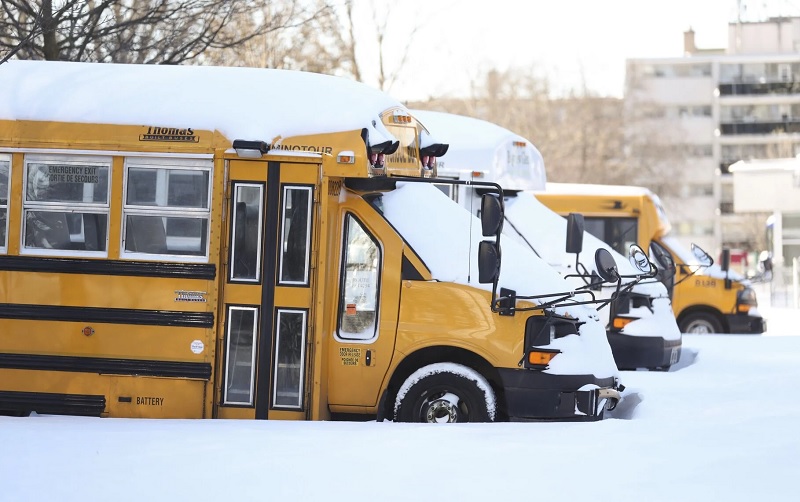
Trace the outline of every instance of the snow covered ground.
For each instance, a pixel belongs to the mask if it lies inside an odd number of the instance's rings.
[[[385,423],[125,420],[46,416],[22,418],[0,417],[0,501],[129,501],[371,500],[394,501],[437,499],[457,500],[614,501],[693,501],[798,500],[797,476],[800,471],[800,339],[800,310],[761,308],[768,318],[768,332],[763,335],[685,336],[681,361],[668,372],[622,372],[625,400],[604,421],[592,423],[520,423],[429,425]]]

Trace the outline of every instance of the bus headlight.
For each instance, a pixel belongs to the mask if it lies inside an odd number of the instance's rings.
[[[637,319],[629,317],[625,317],[615,316],[612,322],[612,326],[614,329],[621,330],[628,324]]]
[[[751,287],[746,287],[737,293],[737,302],[736,307],[738,313],[745,313],[749,312],[751,308],[757,306],[757,299],[755,291]]]
[[[569,335],[578,335],[579,322],[573,319],[546,311],[544,315],[532,315],[526,321],[524,345],[525,352],[520,365],[530,369],[543,370],[547,368],[551,360],[562,352],[556,349],[542,348],[557,339]]]

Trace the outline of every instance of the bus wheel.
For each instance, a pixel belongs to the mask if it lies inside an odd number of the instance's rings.
[[[714,334],[722,332],[722,326],[718,319],[712,314],[702,312],[698,312],[687,315],[680,321],[680,329],[682,333],[699,334]]]
[[[463,422],[494,422],[496,405],[495,395],[489,383],[481,374],[466,366],[450,363],[436,363],[421,368],[412,374],[399,389],[395,405],[395,421],[400,422],[444,423]]]

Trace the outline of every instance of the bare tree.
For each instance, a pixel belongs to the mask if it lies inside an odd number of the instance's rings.
[[[313,0],[301,5],[294,2],[273,2],[263,6],[258,19],[270,19],[272,24],[281,24],[282,28],[260,34],[236,46],[222,49],[208,49],[201,58],[204,63],[269,68],[291,69],[341,75],[352,76],[353,68],[348,52],[351,48],[342,35],[341,18],[330,0]],[[240,16],[230,22],[233,29],[252,30],[257,20],[252,16]],[[284,21],[279,23],[273,20],[283,16]],[[289,5],[295,6],[293,11],[286,10]]]
[[[284,0],[277,2],[262,0],[68,0],[54,3],[50,0],[3,0],[0,4],[0,50],[5,53],[5,59],[15,55],[21,59],[177,64],[198,59],[208,49],[220,50],[241,45],[261,35],[308,22],[321,12],[316,9],[305,9],[302,0]],[[250,19],[250,23],[237,23],[234,30],[232,21]]]
[[[422,25],[395,22],[397,14],[402,12],[403,5],[396,2],[380,7],[374,2],[364,2],[324,0],[308,0],[305,10],[296,10],[292,18],[298,21],[294,25],[283,23],[284,29],[263,33],[233,47],[207,50],[201,60],[215,64],[233,64],[259,67],[293,69],[346,76],[359,81],[366,81],[387,92],[405,69],[414,37]],[[232,21],[233,26],[240,26],[245,30],[252,30],[253,16],[240,16]],[[276,16],[276,1],[263,7],[260,18],[271,19]],[[399,51],[389,52],[390,43],[399,38],[403,39]]]
[[[416,34],[424,28],[424,24],[417,22],[410,24],[396,21],[402,9],[408,7],[398,0],[393,0],[380,6],[373,0],[368,3],[358,2],[358,8],[353,0],[345,0],[340,16],[342,27],[339,31],[338,43],[343,48],[342,55],[354,79],[364,82],[373,83],[380,89],[389,92],[405,69]],[[399,52],[391,54],[387,48],[395,41],[403,41],[393,45],[400,47]],[[367,69],[375,67],[374,74]],[[366,61],[372,60],[372,66]]]
[[[584,90],[574,92],[564,97],[552,98],[550,79],[536,73],[535,69],[512,69],[504,71],[493,70],[486,73],[484,81],[474,86],[472,98],[461,100],[433,100],[412,105],[480,118],[504,127],[530,140],[543,154],[549,181],[599,183],[623,183],[627,175],[623,158],[624,135],[622,123],[621,100],[594,96]]]

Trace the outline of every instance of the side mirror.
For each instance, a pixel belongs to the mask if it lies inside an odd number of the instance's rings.
[[[762,251],[759,257],[759,261],[765,273],[766,272],[772,272],[773,266],[771,255],[766,251]]]
[[[732,282],[729,276],[728,272],[730,268],[730,249],[724,248],[722,251],[721,262],[720,266],[725,275],[724,285],[725,289],[732,289]]]
[[[730,266],[730,249],[724,248],[722,251],[721,262],[720,266],[722,270],[727,272],[729,270]]]
[[[709,254],[704,250],[700,247],[693,243],[692,242],[691,250],[696,259],[697,258],[701,265],[708,266],[713,265],[713,260]]]
[[[503,217],[503,212],[499,197],[491,194],[484,194],[481,198],[481,223],[483,236],[493,236],[498,234],[502,231]]]
[[[620,278],[615,260],[609,251],[604,248],[599,248],[595,254],[595,262],[598,275],[606,282],[616,282],[620,280]]]
[[[635,244],[630,246],[629,257],[632,264],[641,272],[645,274],[651,274],[653,271],[653,265],[641,247]]]
[[[579,254],[582,250],[582,246],[584,231],[584,216],[579,213],[570,213],[567,218],[566,252],[568,253]]]
[[[478,255],[479,283],[493,283],[498,280],[499,276],[501,259],[499,246],[495,242],[489,241],[483,241],[479,243]]]

